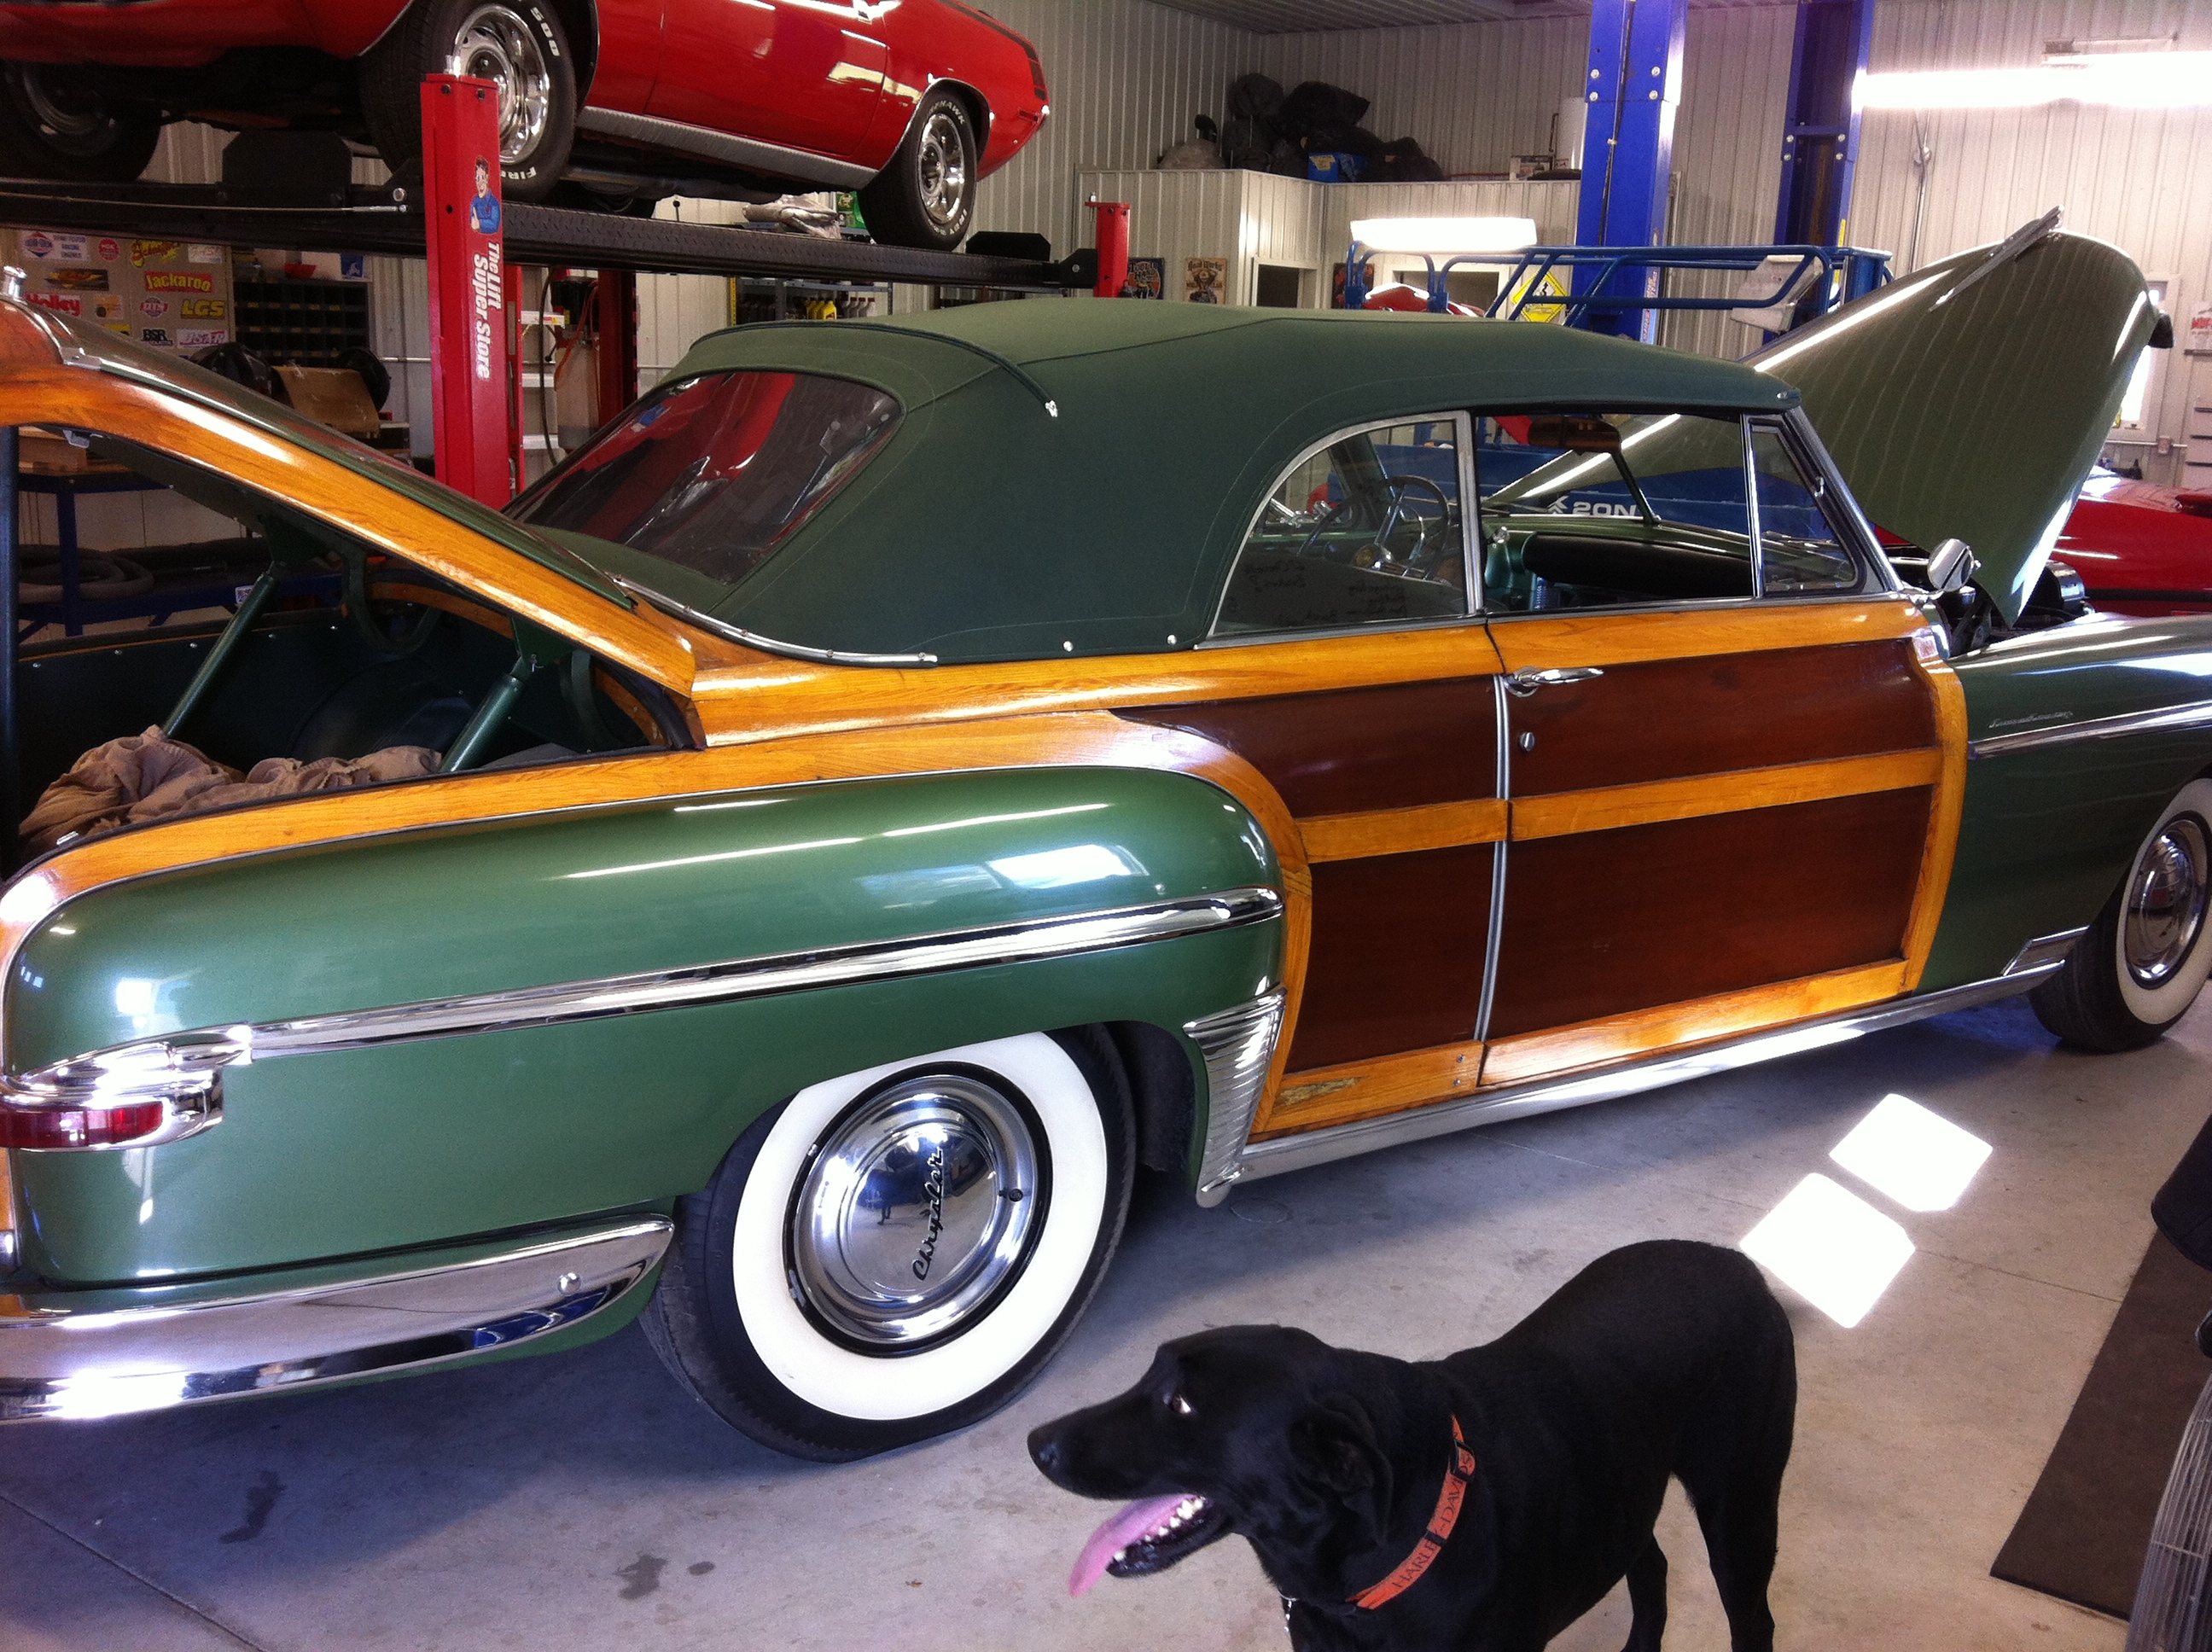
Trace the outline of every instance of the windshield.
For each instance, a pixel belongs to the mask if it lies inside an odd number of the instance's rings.
[[[672,382],[651,394],[509,508],[523,522],[624,545],[731,586],[739,583],[852,477],[881,446],[898,420],[899,404],[888,394],[850,380],[805,374],[728,371]]]

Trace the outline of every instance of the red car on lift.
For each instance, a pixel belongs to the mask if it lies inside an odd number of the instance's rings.
[[[2053,554],[2080,574],[2088,602],[2108,613],[2154,616],[2212,611],[2212,489],[2173,489],[2099,471],[2084,484]]]
[[[1022,35],[957,0],[16,0],[0,5],[0,174],[78,181],[131,180],[147,166],[164,122],[193,118],[221,127],[331,129],[372,143],[395,168],[420,153],[418,85],[432,71],[479,75],[500,86],[504,191],[513,199],[544,200],[565,176],[612,201],[672,191],[764,200],[798,189],[855,189],[878,240],[950,249],[967,234],[977,179],[1007,162],[1048,118],[1048,90],[1037,52]]]

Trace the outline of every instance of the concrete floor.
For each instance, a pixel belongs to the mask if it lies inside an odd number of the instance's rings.
[[[1143,1189],[1115,1269],[1067,1350],[1014,1406],[965,1435],[860,1465],[823,1468],[776,1458],[724,1428],[675,1387],[634,1328],[580,1353],[336,1392],[0,1434],[0,1649],[994,1649],[1273,1648],[1284,1644],[1276,1603],[1244,1545],[1227,1540],[1164,1576],[1066,1596],[1067,1567],[1103,1509],[1055,1491],[1027,1463],[1021,1439],[1034,1423],[1126,1386],[1162,1339],[1223,1322],[1291,1321],[1336,1341],[1420,1358],[1497,1335],[1597,1253],[1647,1236],[1735,1242],[1808,1171],[1828,1169],[1827,1151],[1884,1094],[1900,1091],[1995,1144],[1993,1155],[1956,1208],[1902,1219],[1918,1250],[1865,1321],[1847,1332],[1794,1301],[1802,1393],[1774,1597],[1783,1648],[2120,1649],[2124,1625],[1990,1578],[1989,1566],[2051,1446],[2151,1232],[2146,1203],[2212,1101],[2212,999],[2164,1044],[2122,1058],[2060,1053],[2015,1002],[1634,1099],[1499,1127],[1253,1186],[1211,1212],[1158,1185]],[[1726,1644],[1699,1540],[1677,1496],[1663,1518],[1676,1649]],[[1554,1645],[1613,1652],[1626,1633],[1620,1591]]]

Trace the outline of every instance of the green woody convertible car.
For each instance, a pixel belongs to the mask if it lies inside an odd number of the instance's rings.
[[[15,677],[27,829],[0,909],[0,1418],[84,1418],[577,1345],[640,1315],[672,1370],[730,1423],[789,1452],[853,1457],[960,1426],[1005,1402],[1062,1341],[1109,1265],[1139,1165],[1182,1178],[1194,1196],[1389,1144],[1629,1091],[2022,991],[2075,1043],[2114,1050],[2152,1041],[2191,1004],[2212,963],[2212,623],[2088,614],[2046,556],[2157,316],[2124,255],[2042,228],[1917,272],[1736,365],[1538,325],[1110,303],[1013,302],[889,322],[756,325],[708,337],[659,388],[505,513],[494,513],[218,380],[41,312],[0,301],[0,426],[38,426],[153,484],[179,547],[260,572],[232,617],[28,645]]]

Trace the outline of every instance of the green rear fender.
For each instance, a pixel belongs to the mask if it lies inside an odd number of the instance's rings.
[[[711,795],[375,838],[191,869],[92,890],[52,914],[23,946],[3,1000],[9,1072],[167,1033],[368,1010],[1097,912],[1281,882],[1265,835],[1243,806],[1206,781],[1153,771],[1069,768],[839,783]],[[1137,1020],[1170,1029],[1252,996],[1278,978],[1282,925],[1273,921],[1042,961],[267,1060],[226,1070],[222,1121],[198,1136],[151,1150],[18,1155],[33,1266],[57,1282],[118,1283],[261,1267],[412,1246],[668,1199],[701,1187],[749,1122],[799,1088],[844,1072],[1016,1033],[1098,1022]]]
[[[1943,914],[1921,989],[1931,990],[1998,976],[2027,940],[2090,924],[2110,898],[2162,810],[2189,781],[2212,768],[2212,740],[2203,728],[2180,727],[2068,744],[1970,758],[1958,849]],[[2020,636],[1953,662],[1966,691],[1971,744],[2087,721],[2212,702],[2212,618],[2124,619],[2097,616]]]

